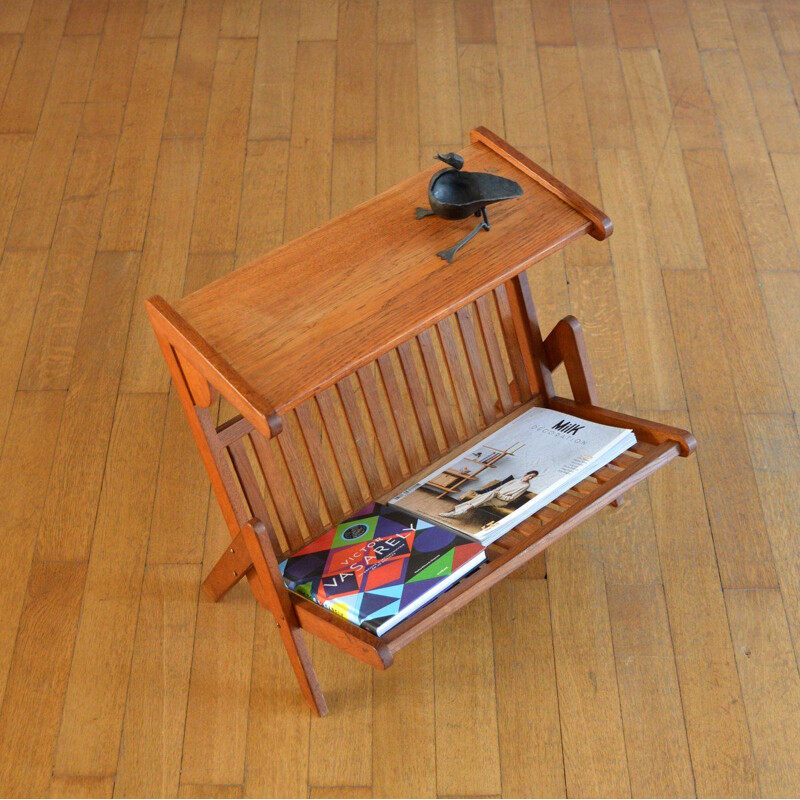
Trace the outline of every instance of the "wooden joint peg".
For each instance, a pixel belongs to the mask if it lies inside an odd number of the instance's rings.
[[[231,543],[203,582],[202,586],[204,592],[209,599],[216,602],[246,574],[253,564],[253,560],[244,541],[241,533],[230,542]]]

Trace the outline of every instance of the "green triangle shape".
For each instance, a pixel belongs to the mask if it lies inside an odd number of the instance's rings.
[[[452,549],[426,567],[420,572],[405,582],[410,583],[426,579],[430,579],[442,577],[451,573],[453,564],[454,550]]]
[[[298,584],[294,587],[294,591],[310,599],[313,599],[312,594],[312,582],[306,582]]]

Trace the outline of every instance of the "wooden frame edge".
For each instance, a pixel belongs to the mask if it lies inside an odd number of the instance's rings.
[[[691,432],[660,423],[653,422],[619,412],[615,412],[595,405],[586,405],[571,399],[556,396],[549,399],[547,404],[551,408],[601,424],[631,428],[637,437],[649,443],[658,445],[674,441],[679,447],[681,457],[687,457],[696,450],[697,440]]]
[[[608,216],[600,209],[570,188],[507,142],[483,126],[470,130],[470,141],[482,143],[525,173],[588,219],[591,224],[590,235],[597,240],[604,240],[613,233],[613,224]]]
[[[538,539],[527,538],[498,557],[488,562],[398,626],[387,633],[384,640],[393,654],[397,652],[516,570],[598,511],[613,502],[678,455],[680,447],[678,443],[670,441],[657,446],[630,468],[622,471],[602,485],[602,491],[584,497],[538,531]]]
[[[176,351],[216,389],[222,393],[242,415],[248,419],[258,431],[268,438],[278,435],[282,429],[282,421],[279,415],[263,401],[261,397],[213,348],[165,299],[156,294],[144,302],[155,333],[164,337]]]
[[[304,598],[290,593],[289,595],[301,628],[310,634],[355,657],[376,669],[387,670],[393,663],[392,653],[382,640],[363,629],[341,618],[324,608]]]

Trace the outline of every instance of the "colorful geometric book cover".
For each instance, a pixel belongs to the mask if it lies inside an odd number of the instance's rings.
[[[287,587],[376,634],[381,635],[437,596],[484,560],[484,547],[467,536],[437,527],[403,510],[373,502],[353,516],[320,536],[282,562],[280,566]]]

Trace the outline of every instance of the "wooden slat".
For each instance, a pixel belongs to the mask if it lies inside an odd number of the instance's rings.
[[[638,47],[655,47],[656,43],[648,10],[646,0],[610,0],[609,4],[614,26],[616,43],[619,48]]]
[[[228,38],[252,38],[258,36],[261,5],[257,0],[224,0],[223,11],[220,27],[220,36]]]
[[[800,248],[800,182],[799,173],[800,153],[771,153],[771,158],[789,220],[794,234],[795,241]],[[796,92],[800,93],[800,54],[798,54],[798,79]]]
[[[575,42],[571,7],[565,4],[553,3],[548,0],[532,0],[533,13],[537,45],[571,45]]]
[[[331,696],[340,700],[333,709],[330,718],[323,720],[312,717],[309,733],[309,763],[308,780],[311,785],[334,785],[346,783],[353,786],[369,786],[371,779],[371,761],[368,757],[353,760],[348,748],[330,748],[329,735],[341,739],[347,737],[354,749],[361,753],[369,754],[372,737],[372,671],[369,666],[354,659],[349,655],[315,638],[313,644],[313,659],[318,677]],[[363,700],[359,703],[348,702],[352,692],[356,692]]]
[[[332,449],[340,470],[345,488],[352,508],[358,509],[367,500],[368,494],[366,487],[365,479],[359,480],[355,465],[360,464],[348,423],[342,412],[338,410],[341,406],[341,401],[335,402],[334,397],[338,400],[338,395],[333,387],[316,395],[316,401],[330,441]]]
[[[791,87],[765,10],[761,4],[747,0],[743,2],[733,2],[728,5],[728,12],[739,52],[746,72],[769,152],[800,151],[800,118]]]
[[[20,373],[25,355],[25,349],[37,305],[37,299],[46,264],[46,252],[33,252],[5,253],[0,261],[0,312],[5,323],[0,329],[0,406],[0,442],[3,437],[11,414]]]
[[[54,776],[50,781],[49,798],[79,798],[83,800],[87,798],[97,798],[101,800],[113,796],[114,778],[110,776],[90,776]]]
[[[333,149],[330,202],[330,215],[334,217],[344,213],[355,205],[362,203],[374,196],[376,168],[375,159],[375,144],[369,140],[345,140],[335,142]]]
[[[494,0],[494,9],[505,133],[507,139],[523,147],[546,147],[548,139],[546,116],[537,111],[543,107],[542,85],[537,62],[535,35],[530,2],[526,0]]]
[[[633,130],[617,48],[614,44],[614,32],[611,14],[607,5],[576,0],[573,6],[573,19],[578,53],[593,144],[595,148],[629,147],[633,145]]]
[[[338,19],[336,71],[335,114],[334,136],[338,139],[371,139],[375,138],[376,110],[376,6],[372,0],[350,0],[350,2],[340,5]]]
[[[522,354],[521,349],[524,345],[519,341],[516,327],[507,291],[505,286],[500,286],[494,292],[505,341],[506,349],[514,377],[515,385],[521,401],[525,402],[531,398],[530,380]]]
[[[325,523],[330,521],[326,514],[324,518],[319,512],[325,510],[320,508],[322,498],[315,474],[307,468],[307,456],[302,439],[302,433],[298,430],[296,418],[292,413],[293,425],[289,426],[289,415],[286,419],[287,426],[277,440],[283,454],[289,475],[294,485],[306,522],[311,537],[322,531]]]
[[[240,798],[244,797],[243,784],[196,783],[188,783],[182,782],[179,791],[178,797],[191,799],[200,798],[207,798],[212,800],[216,798]]]
[[[336,40],[338,22],[338,0],[300,0],[300,21],[299,38],[305,41]]]
[[[787,410],[787,402],[783,381],[758,286],[758,281],[742,221],[742,213],[724,155],[717,151],[697,151],[686,155],[686,163],[709,264],[715,304],[720,313],[720,321],[726,334],[728,359],[735,379],[734,386],[742,410],[746,412],[779,412]],[[746,329],[741,324],[742,319],[748,319]],[[770,262],[777,267],[782,266],[780,262]]]
[[[632,797],[643,797],[655,792],[675,796],[691,796],[696,792],[681,705],[672,700],[679,694],[679,688],[666,605],[662,587],[656,583],[636,585],[608,584],[607,591],[609,612],[621,706]]]
[[[360,458],[362,467],[373,495],[376,496],[389,487],[380,470],[374,430],[369,431],[364,421],[352,382],[354,378],[348,377],[339,382],[336,387]]]
[[[110,3],[102,30],[103,35],[96,62],[88,97],[89,102],[116,102],[123,103],[127,100],[131,84],[131,79],[136,63],[141,30],[147,5],[139,0],[122,0],[122,2]]]
[[[445,384],[431,335],[429,331],[424,331],[417,336],[427,376],[433,395],[436,411],[442,427],[447,443],[450,448],[454,447],[460,440],[455,413],[456,405],[451,400],[452,395]]]
[[[680,408],[685,404],[660,267],[670,263],[656,247],[650,216],[649,203],[638,157],[634,152],[623,150],[606,150],[598,152],[598,168],[605,202],[613,218],[618,221],[617,230],[609,242],[614,260],[613,283],[617,306],[626,310],[620,315],[624,337],[622,341],[630,363],[630,380],[637,404],[642,408]],[[699,238],[683,237],[677,244],[683,248],[680,263],[674,265],[683,268],[705,265]],[[604,387],[611,375],[598,376],[599,386]],[[589,322],[575,309],[575,314],[584,322]],[[597,356],[597,348],[593,348],[592,355]]]
[[[459,584],[415,614],[413,619],[404,621],[383,636],[393,654],[460,608],[479,593],[491,587],[570,531],[581,522],[589,518],[597,511],[652,474],[678,455],[678,444],[665,441],[628,471],[620,472],[599,491],[586,496],[559,515],[557,521],[545,524],[531,536],[527,536],[502,555],[485,564],[463,580]]]
[[[406,342],[396,349],[401,363],[418,424],[430,462],[442,453],[433,426],[428,405],[425,399],[425,395],[410,344]]]
[[[404,420],[414,413],[413,406],[405,401],[400,386],[392,359],[390,354],[385,354],[378,359],[378,364],[383,382],[395,420]],[[423,461],[417,445],[418,439],[414,434],[409,423],[397,424],[398,432],[401,440],[406,458],[412,472],[416,472],[422,468]]]
[[[800,555],[796,546],[797,526],[800,519],[800,496],[797,491],[800,480],[800,436],[795,419],[790,415],[749,415],[744,419],[750,456],[754,469],[760,502],[778,574],[782,597],[796,655],[800,663]]]
[[[4,246],[26,170],[27,162],[33,140],[33,135],[8,135],[0,136],[0,167],[3,172],[4,180],[0,185],[0,243]]]
[[[654,50],[623,50],[621,57],[626,90],[630,105],[640,159],[639,168],[644,195],[653,219],[652,234],[658,254],[658,261],[662,267],[687,268],[702,268],[705,264],[705,258],[687,182],[678,133],[673,117],[673,107],[663,73],[659,52]],[[637,203],[636,216],[640,219],[639,202],[635,192],[632,200]],[[606,183],[613,185],[611,177],[606,173]]]
[[[480,323],[482,334],[490,364],[496,390],[503,413],[509,413],[515,405],[510,392],[501,351],[496,334],[490,304],[490,300],[486,295],[476,300],[476,306]]]
[[[469,388],[472,383],[471,378],[464,372],[463,361],[456,340],[456,335],[453,329],[453,317],[448,317],[436,326],[449,375],[450,381],[453,386],[468,438],[475,435],[480,429],[474,402],[469,392]]]
[[[171,391],[168,403],[163,443],[159,458],[159,468],[147,556],[148,564],[173,563],[202,563],[204,543],[203,536],[208,511],[209,497],[208,479],[201,460],[196,457],[196,446],[178,397]]]
[[[539,58],[547,117],[553,169],[562,181],[592,202],[596,201],[600,195],[585,97],[576,47],[548,47],[539,49]],[[609,253],[608,244],[584,237],[564,252],[567,265],[594,264],[609,264]],[[538,2],[534,8],[534,18],[538,9]]]
[[[295,410],[305,446],[307,447],[311,464],[314,470],[332,521],[337,522],[345,517],[346,513],[353,510],[349,504],[343,507],[336,487],[343,487],[342,477],[325,432],[325,428],[317,407],[305,402]]]
[[[418,169],[420,152],[419,143],[419,109],[417,95],[417,71],[416,48],[413,42],[382,42],[378,44],[376,148],[376,189],[382,191],[414,174]],[[381,15],[387,7],[384,2],[378,5],[378,19],[380,25]],[[410,16],[413,29],[413,7]],[[398,28],[393,33],[403,35]]]
[[[800,303],[800,273],[768,272],[761,274],[761,287],[767,314],[791,407],[796,414],[800,409],[800,350],[794,346],[798,333],[797,321],[792,312]]]
[[[586,349],[591,355],[591,369],[595,379],[595,395],[600,399],[595,401],[616,410],[633,410],[635,404],[631,371],[628,366],[627,346],[616,279],[616,267],[568,267],[567,273],[570,289],[571,309],[581,322],[586,341]]]
[[[302,517],[291,482],[286,478],[284,469],[278,460],[279,453],[274,452],[278,445],[273,442],[265,440],[258,432],[252,432],[250,438],[257,458],[277,511],[282,528],[290,549],[295,550],[301,546],[305,535],[305,530],[300,523]]]
[[[500,76],[498,66],[497,49],[495,43],[461,43],[458,48],[459,79],[461,90],[461,124],[464,131],[484,125],[503,137],[505,136]],[[491,221],[491,209],[488,214]]]
[[[243,494],[249,508],[250,517],[258,518],[268,525],[269,515],[259,484],[245,448],[244,442],[240,439],[233,443],[227,448],[234,471],[242,488]]]
[[[390,480],[395,485],[409,475],[407,465],[403,463],[398,446],[398,437],[397,428],[394,422],[390,423],[385,412],[374,372],[377,368],[374,364],[357,370],[357,374],[367,410],[375,430],[377,441],[386,464]]]
[[[548,523],[553,521],[559,516],[559,512],[556,510],[548,507],[544,507],[532,515],[544,523]]]
[[[33,0],[21,0],[20,2],[12,4],[4,4],[0,13],[0,32],[5,33],[15,33],[20,34],[24,33],[30,17]]]
[[[775,587],[777,580],[773,558],[761,511],[757,503],[757,491],[752,465],[747,455],[744,427],[736,398],[736,388],[725,355],[724,339],[719,321],[708,315],[714,305],[708,280],[693,273],[673,271],[665,274],[665,284],[673,322],[692,424],[703,444],[698,456],[703,470],[705,496],[712,527],[722,583],[725,588]]]
[[[434,691],[434,656],[432,635],[426,635],[410,646],[405,656],[392,665],[391,669],[373,672],[373,734],[372,785],[375,796],[388,796],[396,793],[411,797],[433,797],[436,793],[436,733]],[[379,743],[392,736],[398,728],[413,730],[417,746],[408,750],[402,761],[380,757]],[[397,696],[403,696],[403,703],[397,703]]]
[[[488,425],[495,421],[497,417],[494,401],[488,385],[485,367],[479,348],[475,327],[471,315],[475,309],[465,308],[458,311],[457,316],[461,335],[469,366],[470,378],[478,400],[483,418],[484,425]]]

